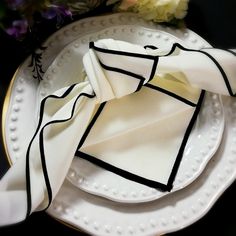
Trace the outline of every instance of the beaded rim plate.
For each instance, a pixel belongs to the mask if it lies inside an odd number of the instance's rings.
[[[27,147],[28,138],[32,137],[31,132],[35,129],[36,117],[35,121],[29,120],[30,114],[38,110],[39,100],[45,96],[54,92],[57,88],[77,82],[77,73],[70,73],[76,75],[68,81],[52,81],[51,74],[62,73],[67,73],[62,71],[68,64],[73,62],[82,61],[82,57],[88,49],[88,42],[96,40],[100,38],[106,38],[110,37],[135,43],[146,45],[154,44],[160,47],[169,46],[176,42],[196,48],[203,46],[201,38],[195,36],[195,40],[190,41],[186,33],[193,34],[189,30],[182,34],[178,31],[170,29],[166,33],[166,29],[158,26],[155,30],[140,26],[128,25],[105,27],[103,19],[101,24],[105,29],[88,34],[77,36],[72,37],[68,40],[68,35],[72,35],[75,29],[77,29],[75,24],[66,29],[62,29],[49,39],[45,44],[47,48],[42,55],[42,64],[45,70],[50,65],[49,69],[44,76],[44,80],[38,85],[32,81],[32,73],[28,67],[28,60],[23,64],[19,71],[12,88],[11,103],[9,107],[6,122],[6,139],[11,160],[14,162],[20,152],[25,152],[24,147]],[[199,176],[218,147],[222,136],[224,125],[224,119],[221,102],[218,95],[207,94],[204,105],[194,129],[187,144],[181,164],[175,180],[172,192],[183,188],[192,182]],[[169,193],[160,191],[123,178],[81,159],[74,159],[68,174],[68,179],[76,186],[90,193],[105,197],[118,202],[135,203],[155,200]],[[60,41],[56,40],[64,41],[65,46],[70,40],[74,41],[68,45],[56,57],[54,49]],[[85,23],[81,26],[97,29],[96,25],[100,21],[92,22],[90,27]],[[77,49],[76,54],[73,53],[73,48]],[[81,58],[78,58],[78,48],[80,53]],[[78,63],[78,67],[82,67],[82,63]],[[79,20],[77,25],[82,25]],[[110,18],[109,22],[115,22]],[[53,60],[52,64],[49,63]]]
[[[224,142],[221,146],[222,151],[218,152],[212,159],[199,179],[184,189],[184,191],[179,191],[157,201],[137,205],[116,203],[87,194],[72,185],[66,181],[57,197],[48,211],[48,213],[55,217],[90,233],[104,235],[131,235],[134,233],[139,235],[156,234],[161,234],[177,230],[190,224],[197,220],[207,212],[215,201],[221,194],[235,179],[236,174],[234,166],[236,161],[236,151],[234,148],[236,140],[232,138],[236,131],[236,119],[235,115],[236,105],[229,97],[227,102],[234,106],[225,110],[228,114],[227,121],[230,128],[224,134]],[[23,152],[21,139],[23,134],[21,128],[16,125],[21,119],[25,119],[27,126],[27,130],[31,130],[36,124],[27,124],[28,118],[20,115],[22,110],[31,110],[33,105],[25,108],[23,101],[31,98],[37,91],[37,82],[31,79],[31,72],[27,66],[19,68],[11,87],[16,93],[13,100],[5,103],[5,107],[11,107],[11,114],[7,113],[5,120],[10,122],[4,131],[5,137],[5,143],[13,162],[17,160],[18,152]],[[130,24],[146,26],[150,28],[157,29],[155,25],[144,21],[132,14],[115,14],[110,16],[94,17],[79,21],[64,28],[51,37],[45,44],[53,52],[51,56],[47,56],[44,65],[44,69],[47,68],[61,49],[75,38],[83,35],[92,25],[96,30],[113,25],[121,25],[128,21]],[[200,47],[204,47],[207,43],[203,40],[197,40],[200,38],[196,34],[188,30],[184,31],[179,30],[174,33],[178,37],[188,39],[189,45],[196,44]],[[25,94],[26,88],[36,88],[31,90],[31,94]],[[68,188],[70,189],[70,194],[66,195]],[[65,35],[68,41],[63,41]],[[30,62],[27,60],[25,65]],[[55,40],[58,42],[54,45]],[[168,27],[165,31],[169,31]],[[69,33],[73,30],[73,34]]]
[[[39,86],[38,93],[40,99],[52,93],[62,86],[67,86],[77,82],[78,72],[70,70],[70,79],[67,81],[66,79],[53,81],[52,78],[58,78],[56,74],[65,74],[63,78],[67,78],[66,74],[72,63],[76,63],[76,70],[82,71],[82,64],[77,62],[82,61],[82,58],[88,49],[88,42],[97,40],[101,38],[113,38],[143,45],[154,45],[158,47],[171,47],[174,41],[184,45],[186,41],[177,38],[171,34],[158,29],[154,30],[138,26],[124,25],[105,28],[104,30],[94,32],[80,37],[64,48],[55,59],[46,74],[44,79]],[[171,192],[184,188],[198,177],[201,173],[210,159],[218,148],[223,133],[224,125],[224,120],[223,109],[219,95],[207,93],[206,97],[195,127],[190,136],[189,141],[186,146],[179,170],[175,179],[174,186]],[[80,158],[75,158],[72,163],[69,173],[67,177],[74,185],[90,193],[105,197],[114,201],[129,203],[136,203],[155,200],[170,193],[160,191],[132,181],[128,180]],[[193,48],[200,48],[196,44]]]

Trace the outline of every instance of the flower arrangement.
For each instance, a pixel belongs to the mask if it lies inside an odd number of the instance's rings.
[[[130,11],[135,12],[141,15],[144,19],[149,20],[151,20],[155,22],[170,22],[174,20],[178,20],[184,18],[187,12],[188,6],[188,0],[122,0],[118,6],[118,10],[123,11]]]
[[[64,22],[64,20],[73,20],[74,16],[83,14],[93,10],[101,5],[105,8],[111,8],[116,12],[124,11],[135,12],[141,15],[144,19],[151,20],[155,22],[172,22],[181,19],[186,15],[188,4],[188,0],[36,0],[2,0],[0,3],[0,27],[9,35],[19,40],[24,39],[26,35],[32,31],[41,21],[53,21],[58,29]]]
[[[29,66],[32,68],[33,77],[39,81],[43,78],[42,76],[44,73],[41,62],[42,54],[46,48],[42,46],[42,42],[55,30],[68,23],[85,16],[84,14],[94,15],[109,12],[135,12],[145,19],[160,23],[161,22],[175,24],[175,25],[186,15],[188,4],[188,0],[36,0],[0,0],[0,33],[5,32],[10,38],[15,39],[15,42],[20,43],[21,52],[26,56],[31,54],[31,62]]]
[[[92,10],[104,2],[104,0],[65,0],[8,0],[4,0],[0,2],[0,26],[8,35],[12,36],[17,39],[24,39],[24,38],[28,32],[32,31],[33,27],[34,27],[42,21],[54,21],[57,28],[59,28],[63,24],[65,19],[72,19],[73,15],[82,14]]]

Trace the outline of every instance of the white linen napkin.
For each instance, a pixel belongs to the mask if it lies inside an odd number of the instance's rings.
[[[236,88],[236,64],[235,55],[231,52],[223,50],[210,48],[199,51],[185,48],[176,43],[169,51],[146,49],[141,46],[111,39],[105,39],[90,44],[90,48],[83,59],[86,76],[83,82],[60,89],[42,100],[40,107],[38,126],[28,148],[26,157],[22,156],[9,170],[0,182],[0,225],[12,224],[24,220],[31,212],[46,209],[54,198],[62,185],[75,154],[80,158],[84,158],[118,174],[135,181],[170,192],[180,163],[183,151],[196,119],[204,96],[204,90],[210,91],[221,94],[234,96]],[[60,73],[54,76],[60,77]]]

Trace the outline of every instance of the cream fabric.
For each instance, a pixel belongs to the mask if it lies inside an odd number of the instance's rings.
[[[12,166],[0,182],[0,225],[12,224],[24,220],[27,214],[27,199],[31,204],[28,208],[30,212],[42,210],[48,205],[49,201],[55,197],[65,178],[79,143],[98,108],[101,103],[108,101],[102,113],[80,149],[95,155],[100,159],[127,171],[151,180],[166,184],[174,163],[178,149],[187,126],[194,112],[195,107],[150,87],[159,87],[186,99],[191,103],[197,104],[202,89],[226,95],[233,94],[236,88],[236,63],[235,56],[229,52],[216,49],[204,49],[203,51],[214,57],[219,62],[228,78],[227,82],[215,63],[205,53],[187,50],[178,45],[173,45],[172,52],[158,50],[145,49],[141,46],[111,39],[104,39],[95,43],[84,56],[83,63],[87,75],[85,81],[65,88],[60,89],[41,103],[41,119],[37,133],[29,146],[29,169],[26,164],[27,158],[23,156]],[[117,118],[122,113],[122,121]],[[47,188],[45,182],[51,183]],[[26,181],[28,185],[28,196],[27,194]],[[28,179],[25,174],[28,170]],[[43,165],[44,157],[46,166]],[[130,73],[122,73],[126,70]],[[133,93],[139,88],[139,92]],[[29,185],[31,189],[29,197]]]
[[[84,153],[91,155],[113,166],[138,176],[167,185],[168,181],[182,142],[184,134],[188,126],[196,108],[188,105],[177,99],[148,87],[144,87],[138,92],[120,99],[115,99],[107,103],[96,121],[87,138],[80,150]],[[158,187],[158,185],[149,183],[151,187]]]

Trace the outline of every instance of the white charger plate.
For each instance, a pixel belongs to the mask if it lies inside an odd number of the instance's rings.
[[[20,152],[24,153],[30,138],[32,136],[37,120],[32,120],[25,114],[32,114],[28,112],[36,111],[35,104],[38,103],[38,98],[34,95],[37,94],[38,86],[37,82],[33,80],[31,70],[28,68],[29,60],[21,66],[16,75],[11,87],[11,95],[5,125],[5,140],[9,154],[13,163],[15,162]],[[49,213],[60,219],[64,220],[91,233],[94,229],[98,234],[99,224],[96,220],[90,225],[91,219],[101,219],[96,215],[87,217],[85,213],[82,218],[78,217],[76,211],[85,212],[85,208],[88,207],[88,209],[94,205],[94,209],[101,209],[97,201],[105,201],[103,208],[105,213],[114,211],[118,213],[122,212],[125,215],[130,214],[124,210],[124,206],[114,204],[115,208],[109,206],[111,202],[97,198],[83,193],[78,189],[67,183],[62,189],[55,201],[53,207],[49,208]],[[51,37],[44,45],[48,47],[43,56],[43,62],[44,70],[46,70],[55,57],[64,46],[79,37],[81,37],[88,31],[94,31],[114,25],[121,25],[127,22],[134,25],[142,25],[162,32],[163,28],[144,21],[132,14],[116,14],[109,16],[95,17],[76,22],[64,28]],[[164,30],[169,32],[186,42],[187,46],[194,48],[200,48],[209,45],[193,32],[188,30],[181,31],[179,30],[176,31],[166,28]],[[110,227],[115,227],[117,234],[125,229],[126,232],[133,232],[132,227],[126,230],[126,225],[124,221],[120,226],[111,221],[112,224],[103,224],[105,230],[109,235],[111,232]],[[207,205],[211,204],[231,182],[235,177],[230,169],[232,165],[228,164],[228,173],[234,176],[228,179],[221,187],[221,191],[215,191]],[[75,207],[75,214],[71,214],[71,210],[67,208],[68,200],[62,193],[66,190],[68,185],[71,190],[71,207]],[[139,215],[145,213],[146,205],[141,204],[135,212]],[[217,96],[213,95],[210,99],[214,104],[216,109],[220,104]],[[148,201],[153,199],[153,194],[156,195],[153,190],[149,190],[153,193],[147,199],[143,191],[140,194],[146,198],[139,201]],[[213,132],[218,132],[218,125],[220,121],[217,117],[215,120],[217,126],[213,125],[211,128]],[[134,221],[128,221],[137,228],[139,224],[135,216],[131,214]],[[167,232],[172,231],[168,224],[164,220],[162,225],[166,226],[163,230]],[[209,207],[201,207],[197,213],[201,215],[209,209]],[[149,222],[153,227],[154,233],[158,232],[155,226],[156,218]],[[140,233],[146,233],[145,226],[140,222]],[[108,220],[113,217],[109,214],[105,214],[103,220]],[[168,200],[171,195],[160,200],[168,205]],[[177,230],[184,222],[176,220]],[[84,203],[84,197],[90,196],[89,205],[87,206],[87,199]],[[173,194],[174,198],[178,194],[185,193],[185,190]],[[68,176],[69,179],[76,174],[71,171]],[[156,208],[154,203],[152,211],[158,211],[159,207]],[[188,202],[190,198],[186,197],[181,202]],[[191,216],[191,222],[196,221],[196,217]],[[222,112],[215,111],[217,116],[221,116]],[[73,194],[75,190],[77,199],[75,202]],[[107,186],[101,185],[106,193]],[[164,37],[166,42],[170,40],[170,37]],[[234,163],[234,155],[229,163]],[[134,202],[135,194],[133,194],[133,197],[130,202]],[[80,199],[83,206],[77,204]],[[118,214],[118,219],[122,219],[122,215]],[[203,170],[206,163],[199,169]],[[215,137],[209,138],[215,142]],[[86,187],[87,181],[82,181]],[[203,157],[206,150],[202,150]],[[41,89],[41,95],[45,92]],[[80,218],[83,222],[77,222]],[[44,84],[45,88],[47,88],[47,83]],[[211,146],[213,144],[209,144],[207,149]],[[202,160],[195,161],[202,163]],[[191,168],[196,170],[196,166]],[[96,188],[96,183],[92,185]],[[122,193],[123,198],[126,195]],[[190,224],[185,222],[184,225]],[[190,177],[186,172],[186,176]],[[189,221],[188,216],[185,217]],[[118,198],[119,201],[123,201]]]

